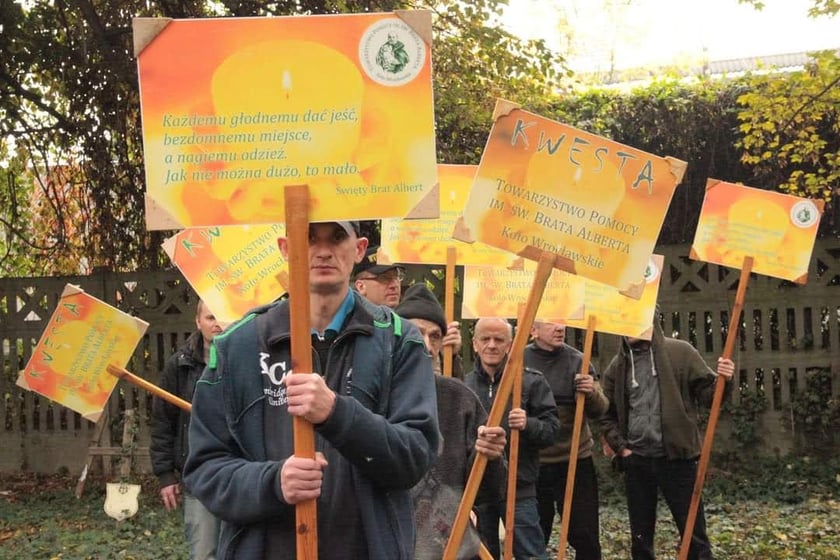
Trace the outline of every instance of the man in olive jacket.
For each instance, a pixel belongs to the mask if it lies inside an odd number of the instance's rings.
[[[655,323],[651,341],[622,337],[620,349],[602,375],[604,393],[610,401],[609,411],[601,419],[602,431],[609,445],[618,456],[625,473],[625,485],[632,542],[632,560],[651,560],[655,559],[654,540],[658,491],[661,490],[681,535],[684,529],[697,472],[697,460],[701,451],[697,406],[709,406],[713,398],[717,374],[730,381],[734,371],[732,360],[719,358],[716,373],[711,370],[697,351],[688,342],[664,337],[659,325]],[[713,558],[701,501],[698,511],[689,552],[689,560],[709,560]]]

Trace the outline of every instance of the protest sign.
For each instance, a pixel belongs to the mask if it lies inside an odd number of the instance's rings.
[[[690,256],[695,259],[741,269],[721,359],[731,359],[741,332],[743,307],[750,274],[754,272],[803,284],[807,281],[807,274],[824,202],[738,185],[709,178]],[[694,488],[686,519],[686,529],[683,533],[678,558],[684,560],[688,557],[710,457],[718,419],[723,402],[725,381],[720,375],[716,382],[697,470]]]
[[[709,178],[690,256],[694,259],[741,269],[745,256],[753,257],[752,271],[802,284],[806,282],[809,265],[824,205],[823,201],[804,198],[734,184]]]
[[[652,254],[645,272],[645,283],[641,296],[637,299],[627,297],[614,288],[603,284],[581,279],[584,284],[584,302],[586,316],[596,316],[595,331],[647,340],[652,338],[652,328],[664,262],[663,255]],[[567,326],[583,329],[588,329],[588,321],[572,318],[566,322]]]
[[[565,271],[616,287],[631,297],[640,297],[644,283],[643,277],[675,189],[683,177],[686,163],[672,158],[656,156],[524,111],[514,104],[499,99],[494,115],[494,121],[468,202],[452,236],[466,242],[480,241],[534,260],[544,251],[558,255],[555,266]]]
[[[129,315],[89,295],[78,287],[68,284],[63,291],[56,308],[26,367],[19,375],[16,385],[40,394],[79,413],[85,418],[94,422],[98,420],[118,379],[106,370],[110,364],[125,366],[148,327],[148,323]]]
[[[304,183],[310,188],[310,220],[365,219],[392,216],[426,218],[439,215],[431,74],[431,13],[427,11],[259,18],[174,19],[140,18],[134,20],[134,48],[138,63],[147,191],[146,218],[148,229],[179,229],[187,227],[279,222],[284,216],[283,186]]]
[[[517,318],[519,305],[527,300],[534,281],[534,266],[529,263],[524,270],[514,270],[497,267],[481,266],[465,266],[462,308],[462,319],[476,319],[484,317],[499,317],[511,319]],[[535,320],[553,322],[563,322],[572,318],[582,318],[584,313],[584,283],[580,278],[555,269],[550,277],[538,306]]]
[[[219,321],[229,323],[239,319],[255,307],[271,302],[288,290],[288,266],[278,247],[277,238],[286,234],[283,224],[259,224],[261,225],[221,226],[209,228],[188,228],[164,241],[163,249]]]
[[[445,264],[448,247],[454,247],[456,252],[455,261],[458,265],[488,265],[512,268],[522,268],[522,259],[509,253],[482,243],[464,243],[453,238],[452,234],[455,224],[465,205],[477,171],[477,165],[438,165],[438,176],[440,195],[440,218],[423,220],[391,218],[382,219],[381,240],[376,262],[386,263]]]

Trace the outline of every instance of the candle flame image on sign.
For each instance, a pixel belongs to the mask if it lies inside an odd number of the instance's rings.
[[[384,217],[432,218],[438,215],[435,141],[431,70],[431,14],[426,10],[379,13],[259,18],[228,18],[188,20],[157,18],[134,19],[135,50],[137,54],[147,191],[146,208],[147,227],[154,230],[277,222],[284,214],[284,185],[307,184],[310,194],[310,217],[314,222],[332,219],[378,219]]]

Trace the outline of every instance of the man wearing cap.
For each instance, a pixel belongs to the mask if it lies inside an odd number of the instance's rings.
[[[483,453],[489,460],[476,500],[476,505],[503,501],[506,475],[505,460],[500,459],[506,444],[506,436],[503,427],[486,427],[487,413],[476,395],[458,379],[435,375],[439,424],[442,437],[442,445],[433,466],[424,478],[412,491],[415,502],[415,520],[417,532],[415,560],[440,560],[449,538],[454,520],[476,453]],[[433,293],[423,283],[409,287],[395,312],[417,325],[424,338],[430,357],[439,357],[444,332],[447,326],[442,308]],[[477,557],[480,540],[477,529],[470,524],[458,552],[458,559],[472,559]]]
[[[256,310],[215,338],[207,368],[195,388],[190,429],[190,450],[184,471],[187,488],[223,521],[218,556],[240,560],[296,558],[295,504],[317,498],[320,559],[412,559],[415,533],[410,491],[430,468],[439,444],[434,378],[422,338],[414,325],[403,321],[397,334],[398,317],[371,305],[348,286],[353,266],[363,258],[369,240],[359,236],[358,222],[328,222],[309,225],[310,318],[314,373],[291,372],[289,301],[278,301]],[[314,459],[294,456],[293,416],[308,420],[315,428],[317,453]],[[278,239],[281,252],[287,256],[287,238]]]
[[[377,249],[374,247],[367,250],[363,259],[353,268],[353,284],[357,291],[363,296],[376,305],[385,305],[393,309],[400,301],[402,283],[405,277],[405,267],[395,264],[377,264]]]
[[[402,283],[405,278],[405,269],[402,265],[394,264],[377,264],[377,247],[368,249],[363,260],[353,268],[354,288],[371,302],[377,305],[385,305],[393,309],[397,307],[401,299],[401,293]],[[459,322],[453,321],[448,323],[443,332],[443,336],[440,347],[451,346],[455,357],[453,367],[453,376],[463,378],[463,369],[460,358],[460,351],[462,347],[462,339]],[[439,352],[435,364],[439,369],[441,362]]]

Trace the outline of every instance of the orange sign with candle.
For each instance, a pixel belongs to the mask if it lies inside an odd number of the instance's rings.
[[[143,321],[129,315],[87,294],[81,288],[67,284],[54,312],[25,369],[19,375],[16,385],[40,394],[79,413],[85,418],[94,422],[98,420],[118,379],[105,370],[110,363],[124,368],[149,325]]]
[[[306,183],[311,195],[310,220],[367,219],[389,216],[425,218],[438,216],[438,205],[431,69],[431,14],[427,11],[402,11],[390,13],[259,18],[228,18],[185,20],[139,18],[134,21],[135,52],[138,60],[147,190],[147,228],[156,229],[276,222],[284,216],[283,186]]]
[[[664,256],[653,254],[645,271],[645,283],[640,299],[630,298],[609,286],[580,278],[584,285],[584,303],[587,315],[595,315],[595,331],[648,340],[652,339],[652,327],[664,261]],[[588,329],[587,320],[566,320],[567,325],[582,329]]]
[[[511,270],[498,267],[480,266],[465,266],[462,311],[462,319],[475,319],[483,317],[500,317],[514,319],[518,317],[520,303],[527,302],[535,274],[534,264],[528,263],[525,270]],[[582,318],[584,311],[584,296],[583,283],[580,278],[560,271],[553,271],[538,307],[536,318],[543,321],[560,322],[573,318]]]
[[[545,251],[558,255],[557,268],[618,288],[633,297],[639,297],[644,285],[643,277],[676,186],[682,179],[687,164],[672,158],[662,158],[524,111],[514,104],[499,100],[496,106],[493,124],[466,207],[453,236],[467,242],[480,241],[534,260]]]
[[[445,264],[448,246],[456,248],[456,263],[460,265],[488,265],[516,268],[522,268],[521,259],[509,253],[482,243],[466,243],[456,240],[452,236],[453,228],[465,205],[478,167],[471,165],[438,165],[438,177],[440,188],[440,218],[424,220],[388,218],[382,220],[381,243],[376,262],[384,263],[393,262],[427,264]]]
[[[277,238],[285,234],[285,228],[281,223],[238,226],[220,226],[209,228],[189,228],[166,240],[163,245],[165,251],[196,292],[212,311],[218,320],[229,323],[239,319],[255,307],[271,302],[288,290],[288,264],[278,249]]]
[[[754,257],[752,271],[802,284],[806,283],[809,265],[824,205],[823,201],[804,198],[709,179],[690,256],[695,259],[740,269],[746,256]]]

